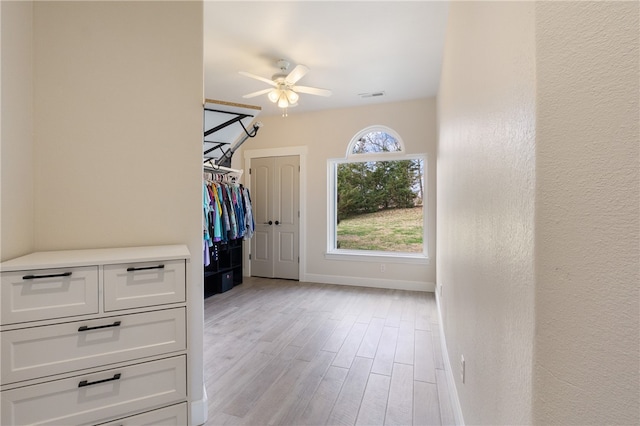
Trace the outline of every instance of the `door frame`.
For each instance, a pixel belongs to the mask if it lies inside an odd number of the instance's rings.
[[[306,196],[306,173],[307,169],[306,164],[307,150],[307,146],[295,146],[288,147],[265,149],[259,149],[245,150],[243,154],[244,158],[244,170],[248,171],[251,166],[251,160],[254,158],[292,156],[298,156],[300,161],[299,188],[299,207],[300,211],[299,224],[299,254],[300,260],[298,274],[300,282],[306,281],[306,208],[307,203]],[[249,259],[251,249],[250,245],[245,245],[244,256],[244,272],[245,276],[251,276],[251,263]],[[246,178],[243,183],[251,192],[251,178]]]

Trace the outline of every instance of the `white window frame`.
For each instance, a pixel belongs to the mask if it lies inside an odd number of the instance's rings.
[[[327,159],[327,249],[324,257],[329,260],[359,261],[372,262],[389,262],[419,264],[429,264],[428,250],[427,215],[428,209],[427,202],[428,198],[427,193],[428,160],[427,154],[406,154],[403,141],[396,132],[386,126],[370,126],[360,131],[353,137],[348,145],[345,157],[341,158]],[[365,250],[336,249],[337,235],[337,169],[339,164],[347,163],[373,161],[400,161],[403,160],[422,160],[424,169],[423,178],[423,202],[422,206],[423,212],[423,253],[394,252]],[[352,150],[355,143],[364,135],[376,131],[385,132],[396,138],[402,151],[394,152],[353,154]]]

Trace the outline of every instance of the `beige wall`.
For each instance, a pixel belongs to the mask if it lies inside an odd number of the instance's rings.
[[[450,8],[439,98],[438,197],[438,247],[437,280],[448,352],[465,421],[469,424],[525,424],[531,422],[531,372],[533,337],[534,276],[533,251],[535,180],[535,102],[534,12],[532,3],[453,2]],[[466,377],[464,385],[460,379],[460,355],[465,357]]]
[[[439,102],[440,136],[438,155],[438,284],[442,286],[441,302],[448,350],[465,421],[472,424],[636,424],[640,417],[639,330],[639,119],[639,3],[553,2],[516,3],[460,2],[451,6]],[[459,358],[463,353],[468,367],[466,384],[459,380]]]
[[[534,377],[534,423],[539,424],[637,424],[640,420],[639,261],[640,199],[639,64],[640,8],[638,2],[545,2],[536,5],[537,102],[538,116],[536,143],[537,151],[536,232],[536,327]]]
[[[201,7],[198,3],[146,2],[41,2],[35,6],[35,116],[36,122],[34,159],[36,176],[36,245],[38,250],[182,242],[191,242],[201,221],[193,203],[201,178],[199,154],[201,148],[202,68]]]
[[[21,2],[1,1],[0,5],[1,15],[1,52],[0,73],[1,77],[0,90],[0,210],[0,260],[6,260],[31,252],[34,247],[34,208],[33,123],[33,73],[32,24],[33,7],[31,2]]]
[[[188,286],[190,312],[188,336],[190,349],[189,398],[197,403],[203,398],[202,365],[203,300],[202,275],[201,183],[203,72],[202,2],[33,2],[33,27],[26,16],[10,28],[5,27],[7,5],[2,1],[3,67],[6,59],[5,34],[11,29],[12,47],[26,46],[25,56],[33,56],[33,81],[29,83],[30,73],[11,79],[21,86],[8,93],[3,74],[3,94],[20,108],[12,112],[20,122],[11,133],[17,140],[2,137],[3,250],[15,255],[27,251],[174,244],[187,244],[192,255]],[[5,223],[18,217],[19,228],[9,236],[5,236]],[[16,56],[22,62],[14,67],[20,71],[29,71],[28,59]],[[3,95],[3,125],[9,115]],[[30,103],[20,99],[32,97],[33,117],[29,116]],[[11,179],[5,180],[5,164],[9,161],[12,167],[6,172]],[[22,241],[33,239],[29,246]]]
[[[302,114],[290,113],[288,117],[274,116],[258,117],[264,124],[256,138],[248,140],[242,147],[244,151],[304,146],[307,150],[307,186],[301,190],[306,192],[306,205],[301,207],[306,218],[306,258],[302,259],[307,281],[316,281],[358,285],[364,281],[368,285],[403,286],[416,289],[433,291],[435,279],[435,159],[437,131],[436,126],[436,104],[434,98],[403,102]],[[407,264],[384,260],[386,272],[381,273],[378,263],[355,261],[338,261],[325,259],[327,243],[327,159],[345,158],[347,146],[355,134],[370,125],[384,125],[396,131],[404,141],[407,153],[426,153],[428,157],[428,174],[427,178],[428,204],[426,211],[428,215],[428,250],[431,258],[429,265]],[[234,161],[242,157],[243,153],[239,151],[234,157]]]

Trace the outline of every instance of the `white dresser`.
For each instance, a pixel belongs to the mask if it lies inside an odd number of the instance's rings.
[[[0,425],[48,424],[53,425],[187,425],[187,312],[186,277],[190,255],[186,245],[38,252],[0,263]]]

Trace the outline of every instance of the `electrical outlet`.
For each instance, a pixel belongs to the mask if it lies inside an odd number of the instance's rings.
[[[461,355],[460,364],[460,375],[461,383],[464,384],[465,382],[465,360],[463,355]]]
[[[385,272],[386,270],[386,266],[383,262],[383,264],[380,264],[380,272]]]

